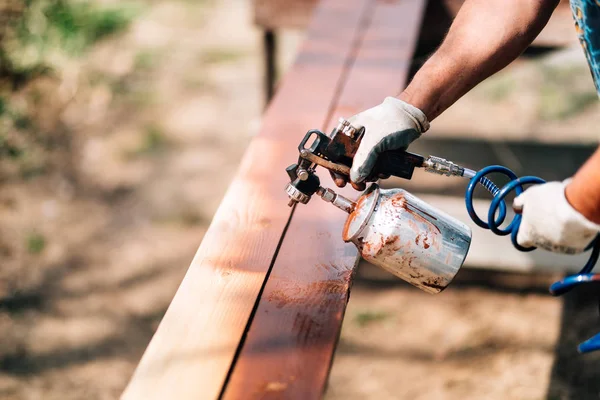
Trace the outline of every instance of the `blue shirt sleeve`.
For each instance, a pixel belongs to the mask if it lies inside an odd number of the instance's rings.
[[[587,59],[594,82],[598,94],[600,97],[600,0],[570,0],[571,8],[575,22],[575,26],[579,40],[584,51]]]

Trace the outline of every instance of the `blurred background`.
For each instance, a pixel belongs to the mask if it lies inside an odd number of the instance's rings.
[[[258,131],[264,104],[263,30],[255,25],[250,0],[146,0],[142,1],[6,0],[0,3],[0,339],[0,399],[114,399],[122,392],[175,292],[251,138]],[[367,265],[361,265],[345,319],[327,393],[327,399],[399,398],[422,399],[529,399],[598,398],[600,392],[599,357],[576,355],[575,344],[598,331],[597,298],[584,291],[560,300],[547,295],[547,287],[560,273],[524,273],[516,266],[512,272],[498,271],[494,262],[471,262],[485,268],[465,270],[441,302]],[[429,138],[414,149],[474,164],[505,163],[519,174],[532,173],[557,180],[569,176],[597,143],[600,111],[586,62],[573,32],[560,32],[561,48],[541,46],[474,90],[438,120]],[[303,35],[302,22],[278,33],[277,64],[281,76],[292,62]],[[422,192],[459,192],[464,189],[426,180],[407,187]]]

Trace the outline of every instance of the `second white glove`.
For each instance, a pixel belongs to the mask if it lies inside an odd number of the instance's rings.
[[[514,200],[513,207],[517,210],[522,210],[522,220],[517,237],[517,241],[521,246],[528,247],[534,246],[559,253],[573,254],[583,252],[585,248],[596,236],[600,230],[600,226],[588,220],[570,205],[565,196],[565,188],[568,181],[563,182],[551,182],[530,187]]]

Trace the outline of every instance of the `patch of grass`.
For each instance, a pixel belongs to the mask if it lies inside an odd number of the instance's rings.
[[[148,125],[145,129],[144,142],[141,151],[150,153],[155,152],[165,147],[167,141],[164,133],[162,129],[156,125]]]
[[[138,7],[130,3],[117,3],[118,5],[99,5],[94,2],[67,0],[29,0],[24,3],[23,10],[17,18],[13,18],[5,28],[6,34],[0,44],[0,64],[6,77],[8,77],[16,89],[37,76],[49,74],[56,67],[55,63],[66,56],[77,56],[82,54],[98,41],[106,37],[124,31],[138,13]]]
[[[21,165],[20,172],[21,176],[24,180],[28,180],[46,174],[47,170],[46,166],[40,163],[34,163],[28,162],[30,163],[24,163]]]
[[[28,235],[26,239],[26,246],[28,253],[33,254],[39,254],[45,249],[46,245],[46,240],[44,236],[39,233],[34,232]]]
[[[145,50],[137,53],[134,60],[134,70],[137,71],[144,72],[152,70],[156,66],[157,62],[158,56],[155,52]]]
[[[16,138],[5,131],[0,131],[0,160],[4,158],[15,160],[21,159],[24,153],[23,145],[14,140]]]
[[[167,138],[161,127],[155,124],[149,124],[144,129],[143,136],[141,145],[136,149],[128,151],[124,154],[126,158],[134,158],[146,155],[151,155],[156,154],[163,150],[168,144]]]
[[[155,92],[150,88],[146,86],[141,88],[138,84],[133,88],[131,88],[129,93],[125,93],[125,97],[128,102],[137,107],[141,108],[150,106],[158,104],[159,100]]]
[[[157,94],[143,79],[141,80],[134,76],[128,76],[115,79],[107,79],[107,84],[115,99],[119,101],[138,108],[142,108],[159,104],[160,100],[157,96]]]
[[[542,65],[540,69],[542,77],[542,84],[539,95],[538,116],[543,120],[564,120],[583,112],[586,108],[594,104],[598,101],[598,97],[596,93],[587,69],[583,66],[568,66],[564,67],[551,65]]]
[[[594,92],[578,92],[570,93],[566,90],[560,90],[550,87],[543,87],[540,94],[539,115],[542,120],[563,120],[583,112],[589,106],[598,102],[598,95]]]
[[[32,121],[30,117],[24,114],[18,113],[14,113],[12,116],[13,124],[16,129],[21,130],[26,130],[30,129],[33,125]]]
[[[542,64],[539,67],[544,82],[548,84],[556,84],[562,87],[567,86],[571,84],[583,75],[588,77],[589,72],[586,66],[582,65],[569,65],[565,66]]]
[[[198,210],[190,208],[185,208],[180,214],[178,219],[182,225],[191,227],[194,226],[208,225],[210,221],[210,217],[209,219]]]
[[[125,96],[129,94],[130,90],[128,83],[126,78],[113,79],[105,76],[104,80],[105,79],[108,83],[110,89],[113,94],[117,96]],[[97,81],[102,83],[102,80]]]
[[[51,1],[43,10],[51,30],[55,31],[63,47],[67,50],[74,53],[80,53],[96,42],[108,36],[122,31],[129,25],[135,14],[134,8],[130,5],[115,7],[102,7],[86,2],[74,2],[65,0]]]
[[[154,220],[156,223],[168,225],[174,225],[180,227],[187,227],[208,226],[212,218],[203,214],[201,210],[191,206],[184,206],[177,207],[176,211],[168,215],[159,217]]]
[[[488,82],[484,82],[481,89],[488,100],[492,102],[499,102],[506,99],[516,88],[516,83],[513,77],[506,76],[499,76],[491,78]]]
[[[389,313],[378,311],[370,311],[366,310],[357,313],[354,318],[355,323],[360,327],[364,327],[373,323],[383,321],[390,317]]]
[[[16,146],[10,144],[2,137],[0,137],[0,155],[3,153],[7,155],[9,158],[16,159],[21,158],[24,152],[23,149],[20,148]]]
[[[193,91],[197,91],[201,90],[206,91],[211,91],[215,89],[215,87],[210,80],[210,79],[198,72],[194,72],[194,73],[184,78],[184,83],[187,90]]]
[[[207,64],[217,64],[228,63],[237,61],[246,55],[243,51],[231,49],[223,48],[213,48],[209,49],[202,53],[201,58],[202,61]]]

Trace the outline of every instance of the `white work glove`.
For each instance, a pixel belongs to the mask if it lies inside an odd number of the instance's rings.
[[[360,113],[350,118],[349,122],[356,128],[365,127],[365,132],[353,161],[350,177],[353,182],[360,183],[368,177],[376,162],[378,156],[382,151],[406,149],[410,143],[419,138],[422,133],[428,130],[429,123],[425,114],[417,108],[403,101],[393,97],[387,97],[381,104]]]
[[[571,206],[565,196],[565,188],[569,180],[562,182],[551,182],[534,186],[527,189],[513,201],[513,207],[516,212],[522,212],[522,221],[517,236],[517,243],[525,247],[539,247],[553,252],[570,254],[581,253],[600,231],[600,226],[588,220]]]

